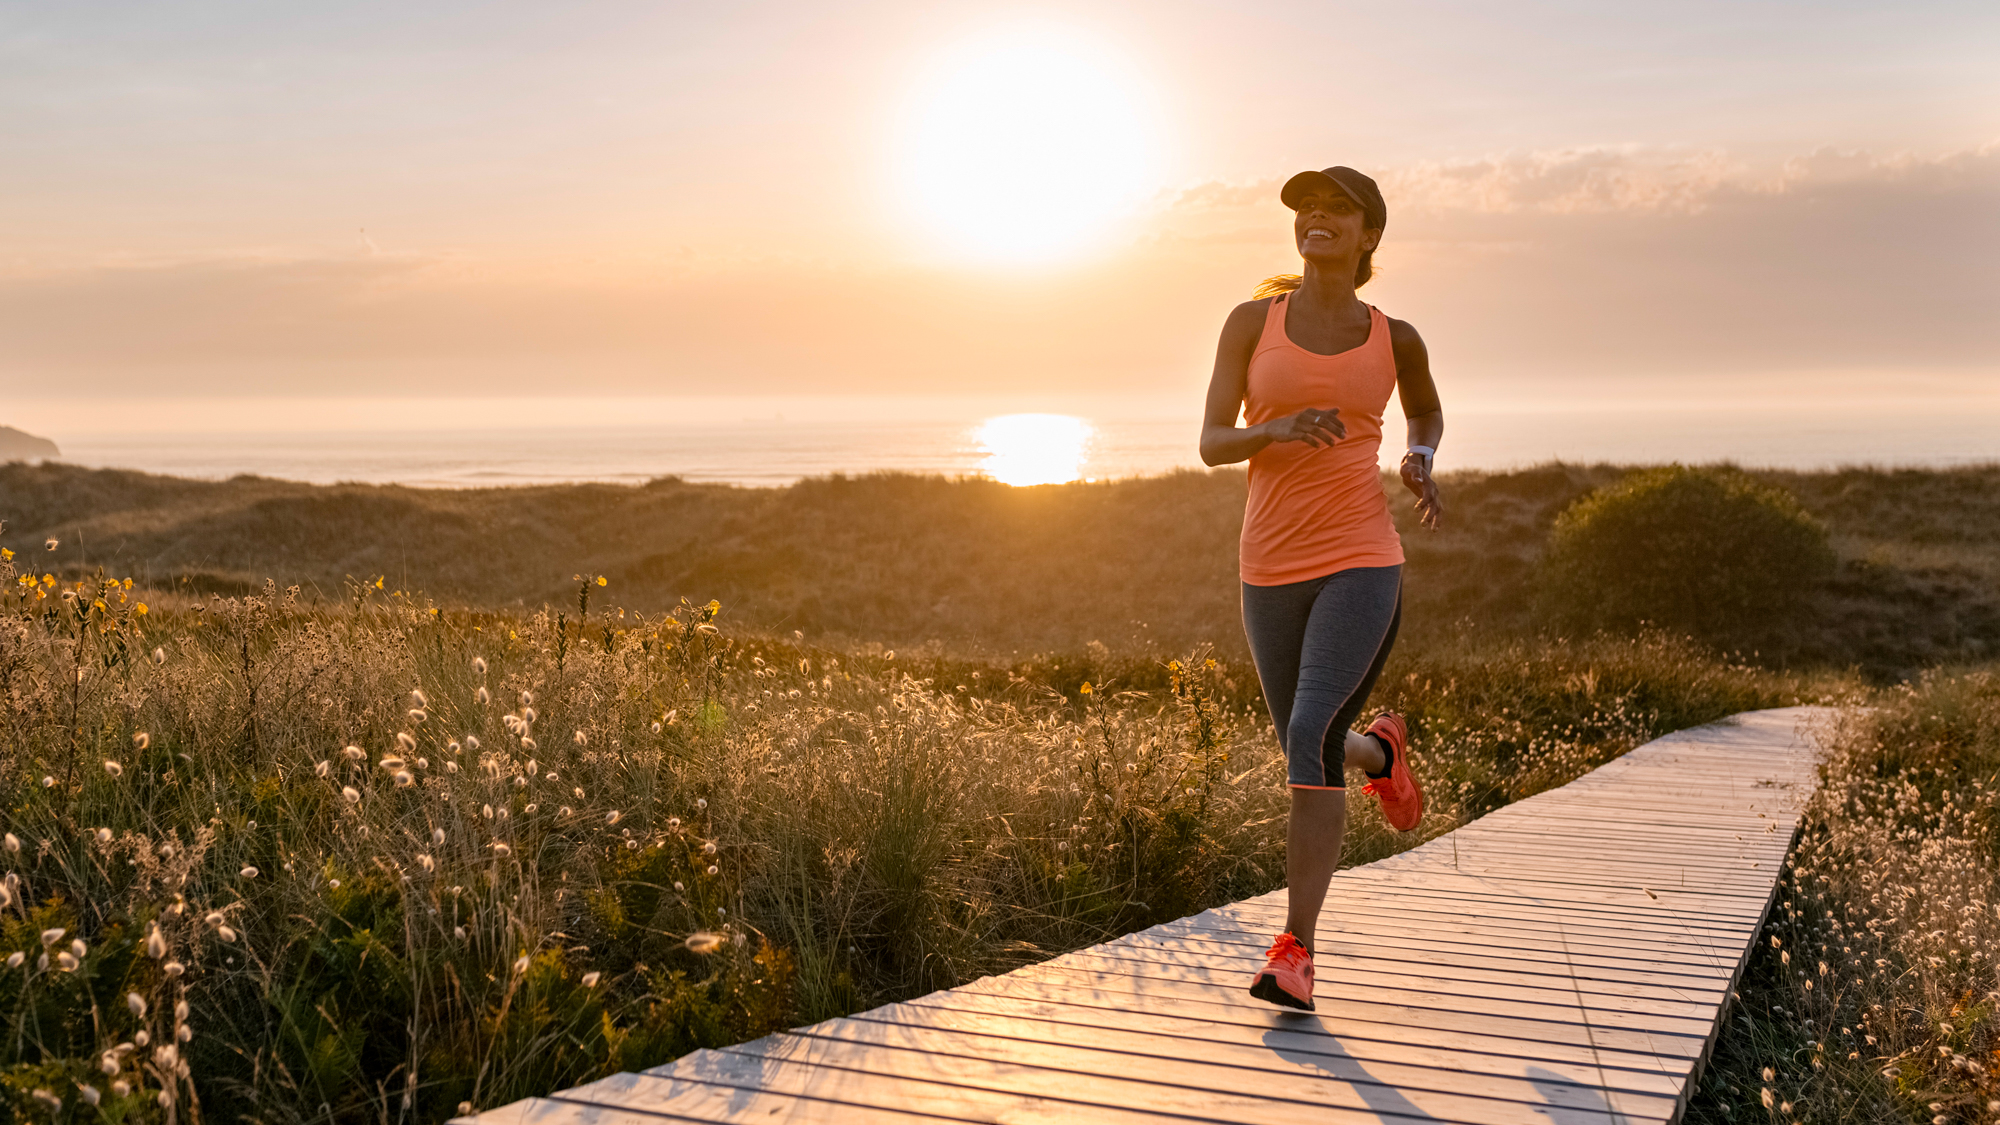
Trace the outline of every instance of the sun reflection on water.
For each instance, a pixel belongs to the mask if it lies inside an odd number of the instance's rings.
[[[1016,486],[1063,483],[1079,479],[1094,428],[1082,418],[1064,415],[1031,413],[998,416],[986,419],[973,433],[984,457],[979,466],[982,472],[1003,483]]]

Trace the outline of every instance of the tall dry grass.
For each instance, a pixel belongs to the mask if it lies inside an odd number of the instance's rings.
[[[1741,997],[1690,1112],[1690,1121],[1933,1122],[1937,1125],[2000,1120],[2000,867],[2000,676],[1989,670],[1938,672],[1882,695],[1875,710],[1854,715],[1833,741],[1821,788],[1810,803],[1769,925],[1740,990]]]
[[[100,578],[64,582],[0,560],[0,803],[7,819],[0,932],[0,1098],[31,1120],[430,1121],[958,982],[1278,885],[1285,800],[1281,764],[1249,670],[1197,651],[1170,661],[1101,646],[1010,664],[723,633],[715,603],[646,614],[603,606],[610,588],[580,575],[564,608],[523,614],[442,610],[375,585],[353,585],[341,605],[311,605],[274,586],[237,598],[162,596]],[[1570,777],[1656,733],[1747,707],[1821,697],[1838,686],[1726,665],[1669,638],[1545,643],[1462,632],[1446,645],[1399,654],[1377,700],[1410,712],[1433,797],[1427,835]],[[1350,831],[1352,863],[1413,844],[1364,808]]]

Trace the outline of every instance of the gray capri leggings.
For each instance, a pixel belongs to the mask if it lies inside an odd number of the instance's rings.
[[[1350,568],[1320,578],[1274,586],[1242,585],[1242,608],[1245,630],[1258,674],[1288,766],[1288,784],[1293,787],[1344,788],[1344,738],[1362,710],[1393,645],[1400,620],[1401,566]]]

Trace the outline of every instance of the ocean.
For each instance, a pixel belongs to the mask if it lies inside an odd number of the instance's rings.
[[[364,409],[168,412],[158,426],[93,427],[90,413],[25,418],[23,427],[58,441],[64,462],[212,479],[248,474],[319,483],[347,481],[458,488],[591,481],[635,483],[664,476],[752,486],[781,486],[805,477],[887,471],[990,476],[1014,485],[1112,479],[1199,467],[1196,419],[1099,403],[1072,412],[1004,410],[973,403],[875,412],[850,402],[837,409],[797,401],[777,410],[751,400],[651,401],[569,410],[519,405],[481,412],[400,410],[377,421]],[[1640,463],[1733,461],[1742,465],[1809,469],[1848,465],[1937,466],[2000,461],[2000,397],[1873,402],[1736,404],[1725,409],[1673,402],[1553,407],[1533,404],[1449,410],[1437,468],[1505,469],[1546,461]],[[1400,419],[1392,419],[1382,460],[1391,465],[1402,450]],[[258,426],[258,418],[283,419],[283,429]]]

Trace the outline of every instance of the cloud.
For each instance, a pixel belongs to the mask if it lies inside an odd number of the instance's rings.
[[[1370,299],[1418,323],[1437,354],[1472,372],[1530,372],[1613,381],[1707,372],[1746,374],[1838,368],[1905,372],[1926,368],[1989,373],[2000,366],[2000,335],[1991,328],[1990,309],[2000,306],[2000,144],[1929,158],[1823,150],[1759,170],[1719,152],[1581,149],[1407,166],[1382,173],[1392,215]],[[1192,252],[1271,246],[1273,232],[1289,237],[1273,181],[1250,186],[1202,185],[1174,201],[1168,226]]]
[[[1054,276],[950,274],[861,258],[810,261],[678,259],[613,268],[370,253],[341,258],[249,256],[0,278],[0,380],[10,388],[80,385],[154,393],[538,393],[967,392],[1032,387],[1199,393],[1222,317],[1263,275],[1297,268],[1287,220],[1272,182],[1197,185],[1162,203],[1148,237],[1114,258]],[[1828,369],[1879,371],[1886,387],[1903,372],[2000,372],[2000,336],[1990,325],[2000,301],[2000,145],[1932,157],[1822,151],[1761,167],[1712,151],[1597,147],[1382,169],[1392,221],[1367,298],[1420,325],[1445,380],[1496,388],[1533,376],[1600,388],[1695,376],[1740,378]]]
[[[1573,149],[1470,161],[1421,164],[1392,172],[1383,188],[1403,205],[1421,212],[1469,211],[1492,214],[1527,212],[1562,214],[1618,212],[1692,212],[1739,170],[1722,152],[1667,153],[1631,147]]]

